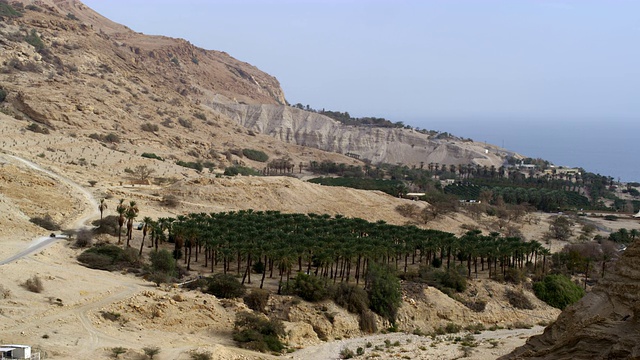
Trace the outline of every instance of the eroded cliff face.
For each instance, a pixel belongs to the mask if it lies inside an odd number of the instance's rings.
[[[256,132],[269,135],[285,142],[355,156],[361,159],[367,159],[374,163],[401,163],[411,165],[434,163],[443,164],[476,164],[499,167],[503,164],[505,156],[515,154],[491,145],[462,140],[457,138],[438,139],[411,129],[347,126],[322,115],[287,106],[267,105],[224,104],[218,102],[210,101],[204,103],[227,117]]]
[[[531,337],[524,346],[500,359],[640,359],[640,243],[636,243],[628,248],[613,270],[589,293],[584,298],[561,313],[556,322],[549,326],[542,335]]]

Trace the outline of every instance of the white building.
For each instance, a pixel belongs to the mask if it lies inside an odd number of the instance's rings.
[[[12,344],[10,345],[0,345],[0,359],[4,360],[5,359],[18,359],[23,360],[40,359],[39,353],[32,357],[31,347],[26,345],[18,345]]]

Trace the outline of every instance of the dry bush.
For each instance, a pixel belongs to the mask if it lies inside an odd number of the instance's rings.
[[[520,309],[533,310],[535,307],[531,302],[526,296],[522,290],[516,291],[508,289],[505,294],[510,304],[515,308]]]
[[[80,248],[84,248],[87,247],[91,245],[93,241],[93,231],[89,229],[82,229],[77,232],[75,246]]]
[[[359,320],[359,324],[360,330],[366,333],[377,333],[377,327],[375,314],[371,310],[367,310],[360,314]]]
[[[398,205],[395,209],[399,214],[403,216],[408,218],[412,218],[417,214],[418,214],[419,210],[418,206],[414,204],[401,204],[403,205]]]
[[[32,292],[37,293],[41,293],[44,289],[43,284],[40,278],[36,275],[34,275],[34,276],[26,280],[22,285],[23,287]]]
[[[270,294],[267,290],[261,289],[255,289],[245,296],[243,299],[246,305],[251,309],[255,311],[264,312],[269,300]]]
[[[42,217],[34,217],[29,220],[31,222],[47,230],[51,231],[55,231],[60,230],[60,226],[53,220],[53,218],[48,214]]]
[[[158,125],[147,122],[148,123],[143,123],[141,126],[141,130],[144,131],[151,132],[155,132],[159,130],[159,126]]]
[[[5,299],[7,299],[11,297],[11,292],[10,290],[5,288],[1,285],[0,286],[0,298]]]
[[[162,200],[162,205],[170,208],[174,208],[178,206],[180,203],[179,199],[174,195],[170,195],[172,194],[168,195],[165,195]]]

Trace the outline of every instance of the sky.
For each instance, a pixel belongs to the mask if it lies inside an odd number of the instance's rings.
[[[587,165],[620,174],[623,166],[640,168],[640,161],[615,164],[603,157],[604,165],[589,163],[594,143],[603,150],[616,148],[622,155],[635,152],[635,137],[618,143],[617,134],[640,121],[640,1],[626,0],[335,0],[82,0],[89,6],[110,19],[143,33],[183,38],[202,48],[223,51],[277,77],[290,104],[301,103],[319,109],[346,111],[357,117],[369,116],[382,117],[421,128],[445,131],[461,136],[505,146],[511,150],[565,164]],[[549,128],[555,137],[527,128],[532,125]],[[581,138],[573,129],[597,124]],[[622,174],[623,178],[640,179],[640,170],[633,174]]]
[[[184,38],[203,48],[224,51],[269,73],[279,80],[289,102],[348,112],[355,116],[377,116],[416,124],[425,119],[513,118],[560,119],[640,119],[640,1],[594,1],[509,0],[499,1],[467,0],[193,0],[83,0],[87,5],[102,14],[139,32]]]

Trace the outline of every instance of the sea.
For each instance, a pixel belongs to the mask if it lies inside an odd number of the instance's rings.
[[[589,172],[612,177],[617,181],[626,182],[640,182],[640,118],[635,121],[615,119],[589,120],[544,120],[520,119],[498,120],[487,119],[465,120],[431,120],[405,121],[405,123],[423,129],[447,132],[453,135],[499,146],[531,158],[542,158],[557,166],[580,167]]]

